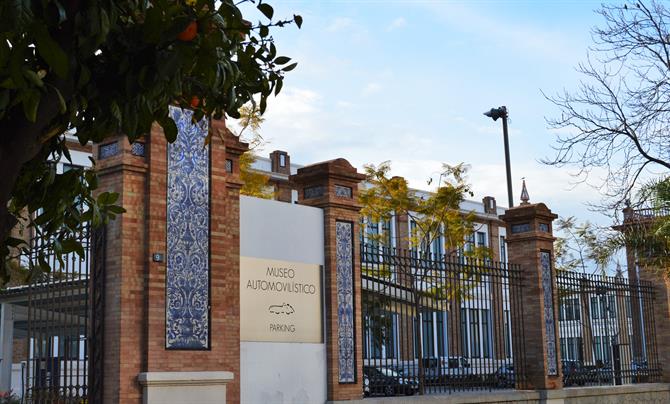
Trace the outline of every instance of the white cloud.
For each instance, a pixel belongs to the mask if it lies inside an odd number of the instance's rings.
[[[387,26],[387,31],[391,31],[405,27],[407,24],[406,20],[402,17],[399,17],[395,19]]]
[[[331,32],[335,32],[350,28],[353,26],[353,20],[349,18],[345,17],[338,17],[333,19],[326,29],[327,31]]]
[[[362,92],[361,92],[363,96],[368,96],[379,92],[383,89],[382,85],[376,82],[370,82],[363,88]]]

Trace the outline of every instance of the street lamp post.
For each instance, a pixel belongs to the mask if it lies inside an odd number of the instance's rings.
[[[502,118],[504,140],[504,144],[506,167],[507,184],[508,198],[509,208],[513,207],[513,197],[511,177],[511,171],[509,147],[508,132],[508,127],[507,123],[508,113],[506,106],[502,106],[498,108],[493,108],[489,111],[485,112],[484,115],[491,118],[496,122],[498,118]]]

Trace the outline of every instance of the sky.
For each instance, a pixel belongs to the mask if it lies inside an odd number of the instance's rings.
[[[463,162],[470,166],[468,179],[478,200],[487,195],[495,196],[499,205],[507,205],[505,165],[501,122],[482,116],[483,111],[503,105],[508,107],[513,188],[515,204],[519,201],[522,176],[526,179],[531,202],[544,202],[557,214],[608,225],[610,218],[589,211],[587,203],[601,200],[597,190],[584,184],[576,185],[569,169],[543,165],[539,160],[552,157],[555,132],[549,129],[545,119],[558,116],[559,111],[543,96],[577,88],[580,78],[574,67],[586,58],[588,46],[592,44],[591,29],[602,21],[594,11],[600,6],[600,1],[477,0],[473,1],[271,0],[277,18],[301,14],[304,20],[302,30],[292,26],[272,31],[279,52],[298,62],[298,67],[287,75],[282,92],[270,100],[261,133],[266,142],[262,155],[277,149],[288,151],[293,163],[306,164],[342,157],[361,170],[364,164],[391,161],[394,175],[404,176],[414,188],[429,189],[426,180],[440,172],[442,163],[455,164]]]

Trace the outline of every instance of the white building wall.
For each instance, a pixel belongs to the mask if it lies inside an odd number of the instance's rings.
[[[326,347],[324,343],[298,343],[252,342],[241,341],[241,402],[252,404],[324,403],[327,397],[326,384]],[[240,202],[240,256],[324,265],[324,227],[323,210],[299,205],[242,196]]]

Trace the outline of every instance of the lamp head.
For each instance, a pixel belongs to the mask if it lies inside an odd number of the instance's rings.
[[[489,111],[482,113],[486,116],[491,118],[495,121],[497,121],[497,119],[502,117],[506,118],[507,116],[507,110],[505,106],[502,106],[498,108],[493,108]]]

